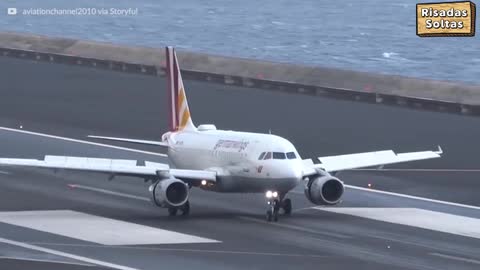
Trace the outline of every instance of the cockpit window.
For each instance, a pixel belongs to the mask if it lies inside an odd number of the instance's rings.
[[[289,152],[287,153],[286,154],[287,158],[290,159],[296,159],[296,156],[294,152]]]
[[[262,152],[259,157],[258,160],[262,160],[264,157],[266,153],[267,152]]]
[[[285,153],[279,152],[273,152],[273,159],[286,159]]]
[[[267,159],[271,159],[272,157],[272,152],[267,152],[265,156],[264,157],[265,161]]]

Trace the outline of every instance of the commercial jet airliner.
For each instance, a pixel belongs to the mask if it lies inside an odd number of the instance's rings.
[[[169,215],[188,215],[190,211],[189,192],[190,187],[198,187],[208,191],[246,193],[265,193],[267,204],[266,220],[277,221],[280,212],[287,215],[292,212],[292,201],[286,197],[287,193],[298,185],[303,184],[306,198],[312,203],[318,205],[334,205],[339,203],[344,193],[344,183],[333,175],[338,171],[434,158],[439,158],[442,153],[440,146],[437,151],[426,151],[395,154],[392,150],[319,157],[317,164],[310,159],[302,159],[293,144],[289,141],[277,135],[219,130],[213,124],[194,125],[190,112],[176,54],[174,48],[166,47],[166,55],[167,84],[169,109],[169,131],[162,135],[162,141],[152,141],[112,137],[88,136],[92,138],[160,146],[165,148],[171,165],[145,161],[144,164],[133,160],[107,159],[61,156],[47,156],[42,160],[0,158],[0,165],[9,166],[21,166],[105,173],[112,177],[117,176],[130,176],[152,181],[149,191],[152,203],[158,207],[167,208]]]

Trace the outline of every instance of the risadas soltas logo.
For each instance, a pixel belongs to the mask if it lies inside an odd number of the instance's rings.
[[[475,36],[476,5],[470,1],[462,1],[460,2],[422,3],[416,4],[416,13],[417,35],[421,37],[441,37],[464,36]]]

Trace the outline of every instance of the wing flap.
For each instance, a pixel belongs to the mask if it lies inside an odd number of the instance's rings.
[[[216,172],[212,171],[195,170],[175,169],[170,169],[170,174],[178,178],[183,179],[190,179],[203,180],[216,181]]]
[[[388,150],[343,155],[320,157],[317,159],[322,163],[314,165],[314,167],[330,172],[352,169],[367,167],[384,165],[412,161],[436,158],[439,158],[442,152],[440,147],[438,151],[426,151],[403,153],[396,153],[392,150]]]

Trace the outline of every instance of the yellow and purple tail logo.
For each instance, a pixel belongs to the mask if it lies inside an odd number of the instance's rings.
[[[174,47],[166,47],[166,60],[167,82],[168,97],[169,99],[170,125],[169,127],[171,131],[192,130],[196,129],[192,121],[189,109],[184,87]]]

